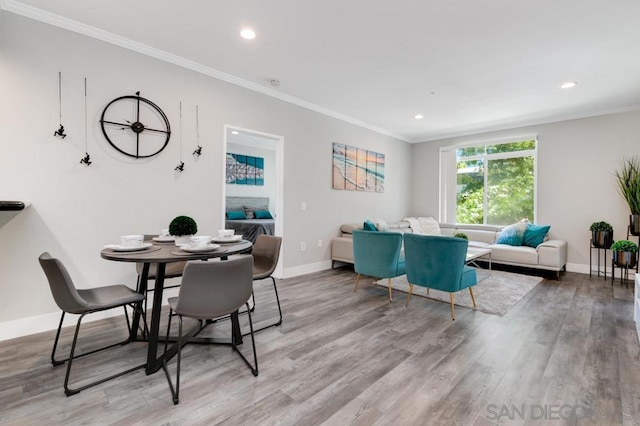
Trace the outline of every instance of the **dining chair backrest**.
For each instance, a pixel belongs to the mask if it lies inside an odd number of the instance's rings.
[[[254,261],[254,279],[266,278],[272,275],[278,262],[282,239],[281,237],[262,234],[257,236],[257,238],[252,250],[252,254]]]
[[[403,238],[401,233],[354,230],[353,235],[354,265],[354,269],[356,273],[379,278],[392,278],[404,274],[403,263],[400,258]]]
[[[88,307],[86,302],[82,298],[75,287],[71,278],[67,270],[61,261],[56,258],[52,258],[48,252],[44,252],[39,257],[39,262],[47,278],[53,298],[60,309],[65,312],[79,314],[87,311]]]
[[[208,319],[220,317],[235,312],[248,301],[252,294],[253,270],[253,259],[251,255],[230,256],[228,260],[188,261],[184,271],[175,312],[180,315],[198,319]]]
[[[450,292],[455,292],[461,289],[461,279],[464,267],[468,243],[465,239],[443,236],[405,234],[404,240],[407,279],[412,284]]]

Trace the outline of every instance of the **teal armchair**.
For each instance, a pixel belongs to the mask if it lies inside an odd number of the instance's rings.
[[[403,239],[402,234],[394,232],[382,232],[354,230],[353,235],[354,265],[355,272],[358,274],[354,288],[354,293],[357,289],[361,275],[365,275],[382,279],[387,277],[388,281],[389,299],[392,302],[392,289],[391,278],[405,274],[405,264],[404,257],[401,253]]]
[[[454,293],[468,287],[474,308],[476,304],[472,289],[477,283],[476,270],[465,265],[468,243],[465,239],[452,237],[424,235],[405,234],[404,239],[406,262],[406,273],[410,287],[406,303],[408,307],[414,285],[450,292],[450,299],[452,320],[455,320],[454,301]]]

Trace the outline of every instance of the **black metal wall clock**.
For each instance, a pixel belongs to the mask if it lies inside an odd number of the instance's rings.
[[[160,153],[168,144],[171,134],[170,122],[164,112],[153,102],[140,96],[139,90],[135,95],[128,95],[119,97],[111,101],[103,110],[100,122],[103,134],[111,146],[123,154],[137,159],[151,157]]]

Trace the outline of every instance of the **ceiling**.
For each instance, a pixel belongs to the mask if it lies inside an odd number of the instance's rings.
[[[189,68],[410,142],[416,142],[640,108],[640,0],[482,0],[309,0],[229,1],[191,0],[186,3],[164,0],[21,0],[0,0],[3,9],[82,33],[173,62]],[[258,36],[250,41],[238,37],[243,27],[252,27]],[[578,85],[570,90],[558,88],[565,81],[576,81]],[[272,78],[280,81],[278,88],[270,85]],[[422,120],[413,119],[417,113],[424,115]]]

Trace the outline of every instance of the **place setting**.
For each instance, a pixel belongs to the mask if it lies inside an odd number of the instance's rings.
[[[217,236],[213,237],[212,241],[215,243],[224,244],[228,244],[240,242],[242,239],[243,235],[235,235],[235,230],[231,229],[226,229],[217,231]]]
[[[152,242],[153,241],[157,243],[174,243],[175,241],[175,236],[169,234],[169,229],[162,229],[159,235],[152,238]]]
[[[216,251],[222,251],[224,250],[220,244],[216,244],[212,243],[212,236],[191,236],[189,243],[180,245],[178,250],[170,252],[173,254],[182,255],[204,253]]]
[[[109,244],[104,246],[104,249],[123,253],[132,252],[136,252],[153,250],[157,250],[160,248],[152,248],[153,244],[149,242],[144,242],[144,235],[137,235],[130,235],[120,236],[120,244]]]

